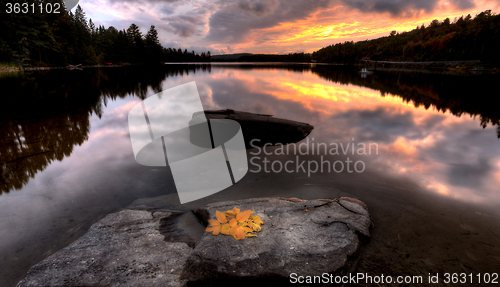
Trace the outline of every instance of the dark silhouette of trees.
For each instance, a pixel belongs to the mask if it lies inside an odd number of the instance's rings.
[[[145,50],[145,45],[142,33],[140,32],[139,27],[135,24],[133,22],[127,30],[127,36],[132,48],[132,62],[136,63],[140,63],[144,61],[146,49]]]
[[[146,56],[146,62],[151,63],[156,63],[161,62],[161,61],[163,50],[159,41],[158,37],[158,33],[154,25],[152,25],[147,33],[145,38]]]
[[[184,53],[181,48],[176,49],[168,48],[163,48],[163,50],[162,57],[164,62],[207,62],[211,61],[210,51],[206,52],[208,53],[202,52],[201,54],[197,54],[193,51],[189,52],[185,48]]]
[[[500,15],[494,15],[489,9],[476,15],[474,19],[469,15],[461,17],[452,23],[448,18],[441,21],[433,20],[428,27],[422,26],[408,32],[399,33],[392,31],[389,36],[365,41],[340,43],[323,48],[313,53],[312,57],[319,62],[344,63],[350,64],[359,62],[364,59],[376,60],[399,61],[444,61],[467,60],[477,60],[494,65],[500,65],[500,21]]]
[[[66,10],[62,9],[61,13],[56,15],[48,13],[7,13],[3,10],[0,14],[0,51],[0,62],[10,62],[22,64],[28,63],[35,64],[50,61],[56,62],[60,61],[64,53],[62,43],[58,41],[64,32],[67,32],[65,23],[70,21],[69,16]],[[46,3],[58,4],[64,6],[62,0],[47,0]],[[6,9],[6,4],[12,2],[7,0],[0,0],[0,5]],[[40,1],[32,0],[27,0],[26,3],[37,5]]]
[[[43,0],[42,3],[60,4],[59,14],[49,13],[0,13],[0,63],[12,63],[24,66],[58,66],[70,64],[80,64],[89,65],[110,63],[117,64],[125,63],[142,64],[157,64],[163,61],[183,61],[210,61],[210,53],[196,54],[180,50],[166,49],[161,46],[156,28],[152,25],[146,35],[142,34],[139,27],[135,24],[131,24],[127,30],[118,30],[114,27],[97,26],[91,19],[87,20],[85,13],[79,4],[74,14],[66,9],[62,0]],[[8,0],[0,0],[0,6],[5,7]],[[28,3],[40,3],[40,0],[24,0]]]

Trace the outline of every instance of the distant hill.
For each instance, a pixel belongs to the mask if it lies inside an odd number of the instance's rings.
[[[238,54],[220,55],[211,56],[211,61],[232,62],[232,61],[236,62],[311,62],[310,54],[300,53],[293,53],[280,55],[276,54],[259,54],[243,53]]]
[[[390,61],[405,61],[409,62],[416,61],[447,61],[470,60],[479,60],[483,63],[500,66],[500,15],[491,14],[491,9],[477,14],[474,19],[469,15],[460,18],[452,23],[448,17],[442,21],[433,20],[428,27],[422,26],[408,32],[398,33],[394,30],[389,36],[371,40],[356,42],[347,42],[335,44],[321,49],[312,54],[312,59],[318,62],[354,64],[363,60]]]
[[[248,56],[253,54],[249,53],[238,53],[236,54],[230,54],[216,55],[212,55],[211,58],[212,61],[216,61],[223,60],[221,61],[228,60],[236,60],[243,56]]]

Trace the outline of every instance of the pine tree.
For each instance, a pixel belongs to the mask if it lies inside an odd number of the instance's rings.
[[[132,46],[133,51],[132,60],[133,62],[140,63],[144,61],[145,59],[145,47],[142,35],[137,25],[133,23],[127,30],[127,35]]]
[[[145,42],[147,53],[146,61],[151,64],[153,63],[157,63],[161,62],[162,52],[162,48],[158,38],[158,33],[156,30],[154,25],[151,25],[150,29],[147,33],[145,38]]]
[[[146,45],[149,47],[161,46],[158,37],[158,33],[156,30],[154,25],[151,25],[150,29],[146,35],[145,41],[146,39]]]
[[[139,29],[139,27],[135,24],[133,22],[127,30],[127,34],[133,45],[137,47],[137,46],[142,45],[142,34]]]
[[[90,32],[90,30],[87,22],[85,17],[85,13],[81,7],[82,6],[78,5],[75,12],[74,19],[75,23],[80,26],[80,28],[87,32]]]
[[[95,30],[95,25],[92,20],[91,18],[89,21],[89,28],[92,35],[94,35],[96,31]]]

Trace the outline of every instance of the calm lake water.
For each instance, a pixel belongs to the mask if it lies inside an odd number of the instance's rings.
[[[135,67],[31,72],[13,76],[1,75],[2,101],[0,108],[0,163],[2,167],[0,184],[0,286],[13,286],[23,277],[30,267],[83,235],[91,225],[106,215],[128,206],[144,204],[185,210],[214,201],[269,196],[297,197],[306,199],[348,196],[360,199],[368,205],[374,221],[371,241],[363,251],[358,266],[358,272],[399,275],[424,275],[448,272],[484,273],[500,272],[500,170],[499,109],[497,104],[499,75],[460,75],[419,71],[378,71],[364,76],[357,69],[325,65],[241,64],[179,65],[156,68]],[[163,90],[192,81],[196,82],[205,110],[230,109],[271,115],[314,125],[314,131],[302,143],[316,149],[319,143],[339,145],[339,154],[321,151],[307,154],[279,154],[274,147],[267,150],[272,155],[248,155],[255,158],[248,173],[240,182],[217,194],[180,206],[169,167],[143,167],[134,160],[128,129],[127,115],[130,109],[142,100]],[[307,162],[323,160],[359,163],[355,172],[326,170],[307,173]],[[294,161],[294,173],[263,170],[264,156],[277,169],[288,160]],[[372,143],[372,155],[358,153],[358,147]],[[305,162],[306,171],[295,169],[298,157]],[[342,152],[341,146],[356,145],[356,152]]]

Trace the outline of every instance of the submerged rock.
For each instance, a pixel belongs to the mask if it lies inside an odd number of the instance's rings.
[[[299,122],[286,119],[276,118],[271,115],[258,114],[233,110],[229,109],[223,110],[209,110],[202,112],[193,113],[193,120],[196,121],[197,117],[204,115],[208,120],[227,119],[237,121],[241,126],[245,141],[246,148],[252,148],[250,142],[255,139],[259,140],[253,142],[253,146],[257,146],[261,147],[268,143],[272,145],[279,143],[284,144],[295,143],[300,141],[308,136],[314,128],[313,126],[306,123]]]
[[[163,210],[140,210],[126,209],[119,212],[110,214],[92,226],[86,234],[68,246],[53,254],[30,269],[27,275],[17,286],[160,286],[182,286],[183,282],[179,278],[184,263],[192,248],[187,245],[191,242],[173,242],[184,241],[181,234],[169,232],[169,225],[180,213],[175,211]]]
[[[370,236],[369,229],[371,225],[370,215],[365,205],[358,200],[347,198],[336,200],[309,200],[274,198],[263,198],[215,203],[194,211],[205,222],[210,218],[215,218],[215,210],[226,211],[236,206],[242,210],[251,209],[264,221],[261,232],[256,233],[257,237],[237,241],[232,236],[222,235],[214,236],[208,232],[204,235],[187,260],[181,279],[207,284],[220,285],[232,280],[271,285],[289,282],[291,273],[306,276],[320,276],[324,273],[343,274],[349,271],[354,265],[362,243],[367,241]]]

